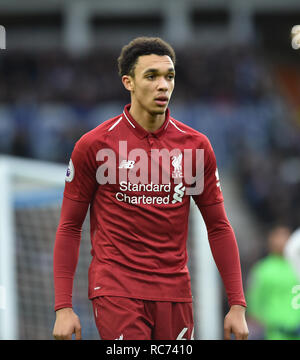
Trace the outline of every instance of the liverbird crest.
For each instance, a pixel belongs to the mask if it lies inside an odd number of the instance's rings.
[[[181,178],[183,177],[182,172],[182,153],[181,153],[177,156],[172,156],[172,165],[174,168],[173,172],[172,173],[172,177],[175,178]]]

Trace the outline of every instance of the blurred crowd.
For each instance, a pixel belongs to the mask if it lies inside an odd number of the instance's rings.
[[[253,49],[240,46],[220,49],[187,49],[177,51],[176,82],[174,94],[170,105],[171,115],[204,133],[209,137],[215,150],[220,168],[230,167],[239,176],[242,189],[259,220],[270,224],[278,222],[297,227],[300,221],[300,129],[291,120],[290,111],[281,95],[277,91],[277,86],[267,59],[263,57]],[[108,49],[98,49],[87,54],[75,57],[60,50],[43,52],[7,51],[0,56],[0,153],[67,163],[75,142],[83,134],[107,119],[121,113],[124,105],[130,101],[129,95],[123,86],[118,75],[117,60],[119,53]]]
[[[268,227],[272,224],[283,224],[295,230],[300,224],[300,132],[298,127],[287,122],[282,121],[278,123],[274,122],[266,135],[268,145],[263,152],[257,151],[242,144],[241,149],[237,163],[240,182],[243,186],[243,190],[249,203],[252,207],[258,219]]]

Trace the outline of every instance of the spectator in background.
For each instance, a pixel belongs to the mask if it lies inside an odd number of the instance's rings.
[[[298,275],[299,279],[299,287],[300,285],[300,227],[298,227],[292,234],[289,239],[285,247],[284,251],[284,255],[292,265]]]
[[[283,255],[285,246],[290,236],[290,232],[289,228],[282,226],[276,226],[268,233],[268,244],[269,254],[264,258],[258,261],[254,266],[250,272],[246,297],[248,305],[248,312],[249,332],[252,333],[252,339],[279,340],[300,340],[300,311],[293,308],[292,303],[293,295],[292,290],[295,285],[299,284],[299,278],[292,266]]]

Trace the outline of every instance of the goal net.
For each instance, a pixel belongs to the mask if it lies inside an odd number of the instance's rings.
[[[54,303],[53,268],[53,251],[56,231],[59,220],[66,168],[64,165],[6,156],[0,156],[0,186],[1,192],[0,215],[0,339],[52,339],[52,331],[55,320]],[[205,226],[202,217],[192,201],[191,208],[190,227],[188,244],[189,258],[188,266],[191,272],[194,307],[195,326],[194,339],[220,339],[222,330],[221,316],[222,298],[218,274],[209,248]],[[91,247],[89,236],[89,217],[87,216],[83,226],[79,260],[74,283],[73,298],[74,310],[79,316],[81,322],[83,339],[99,339],[98,333],[94,321],[91,304],[88,300],[88,269],[91,259],[90,251]]]

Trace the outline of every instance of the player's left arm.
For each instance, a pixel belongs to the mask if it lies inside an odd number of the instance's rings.
[[[226,215],[223,202],[214,205],[199,207],[207,228],[209,242],[213,257],[223,281],[227,295],[230,309],[224,320],[224,338],[229,339],[232,332],[236,339],[248,339],[248,329],[245,317],[246,303],[243,290],[239,252],[235,236],[232,228]]]
[[[240,305],[232,305],[224,320],[224,339],[226,340],[230,340],[231,338],[231,334],[234,334],[236,340],[247,340],[248,338],[249,333],[248,328],[245,317],[245,307]]]
[[[240,261],[239,252],[234,232],[227,217],[224,206],[224,201],[222,193],[215,155],[212,147],[208,139],[204,136],[202,145],[198,148],[204,148],[204,188],[202,194],[192,196],[202,215],[207,228],[208,238],[213,257],[224,284],[230,306],[230,310],[225,318],[224,325],[224,338],[229,339],[232,332],[236,339],[246,339],[248,336],[248,330],[245,318],[245,313],[246,303],[243,290]]]

